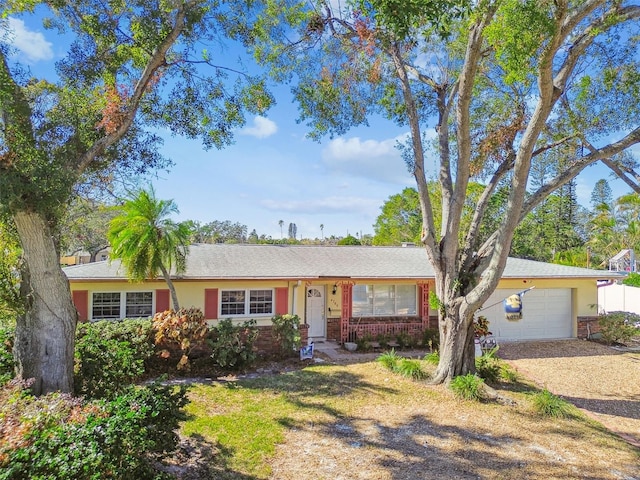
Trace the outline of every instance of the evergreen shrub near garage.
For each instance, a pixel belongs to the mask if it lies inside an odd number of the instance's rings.
[[[600,316],[598,321],[602,338],[607,344],[624,343],[629,342],[632,338],[640,335],[640,316],[634,313],[619,311],[615,311]]]
[[[75,358],[74,383],[76,394],[94,398],[110,398],[119,393],[129,385],[142,378],[146,371],[146,363],[154,353],[153,333],[151,319],[126,319],[119,321],[110,320],[79,324],[77,328]]]
[[[155,385],[144,387],[127,386],[119,396],[107,401],[85,401],[81,398],[57,393],[34,398],[28,393],[27,386],[12,382],[0,389],[0,426],[3,434],[0,438],[0,480],[45,479],[68,480],[103,479],[145,479],[164,478],[153,466],[164,454],[174,451],[178,443],[176,431],[184,417],[182,409],[187,402],[186,389]]]

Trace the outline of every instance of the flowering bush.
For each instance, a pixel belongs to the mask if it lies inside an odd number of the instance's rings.
[[[189,357],[193,350],[203,345],[209,332],[209,328],[200,309],[193,307],[188,309],[181,309],[177,311],[170,310],[156,313],[153,318],[153,327],[156,332],[155,337],[156,347],[160,349],[159,354],[166,358],[170,356],[172,350],[176,350],[180,352],[181,356],[177,366],[178,370],[189,370],[190,366],[190,362]]]

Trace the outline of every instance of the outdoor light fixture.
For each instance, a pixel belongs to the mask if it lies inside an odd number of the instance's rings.
[[[337,291],[337,284],[334,284],[332,290],[332,294],[335,295]]]

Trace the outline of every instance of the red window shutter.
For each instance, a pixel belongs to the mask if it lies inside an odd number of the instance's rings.
[[[275,288],[275,315],[284,315],[288,313],[288,288],[286,287]]]
[[[155,291],[156,301],[156,306],[155,311],[156,313],[165,311],[170,309],[170,291],[167,289],[159,289]]]
[[[218,318],[218,288],[214,289],[205,289],[205,293],[204,312],[205,319],[214,319]]]
[[[72,299],[75,307],[78,313],[78,320],[85,323],[88,319],[88,292],[89,291],[85,290],[72,291]]]

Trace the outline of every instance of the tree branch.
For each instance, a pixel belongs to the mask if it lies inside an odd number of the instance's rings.
[[[632,169],[621,166],[609,158],[605,158],[601,161],[608,167],[621,179],[637,193],[640,194],[640,175]],[[635,181],[627,176],[627,174],[635,177]]]
[[[170,48],[174,45],[185,27],[186,12],[199,2],[196,0],[192,0],[185,3],[177,10],[173,27],[162,42],[156,47],[137,81],[122,121],[115,131],[100,138],[91,147],[79,160],[77,168],[81,174],[91,163],[109,147],[121,139],[132,125],[140,103],[154,76],[165,64],[165,57]]]
[[[421,240],[426,247],[431,260],[439,263],[439,252],[435,247],[435,228],[433,218],[433,212],[426,180],[424,162],[424,150],[421,133],[419,117],[407,70],[397,42],[393,42],[387,52],[394,64],[400,83],[406,107],[409,126],[410,127],[414,162],[414,177],[417,184],[423,220],[423,232]]]
[[[548,183],[542,186],[535,192],[524,203],[517,222],[521,222],[526,216],[529,213],[553,192],[567,183],[577,176],[586,167],[600,160],[606,160],[610,162],[610,158],[635,144],[640,143],[640,126],[620,140],[599,149],[587,144],[591,153],[583,157],[567,168]],[[478,256],[486,255],[491,249],[497,238],[497,232],[494,232],[483,244],[479,249]]]

